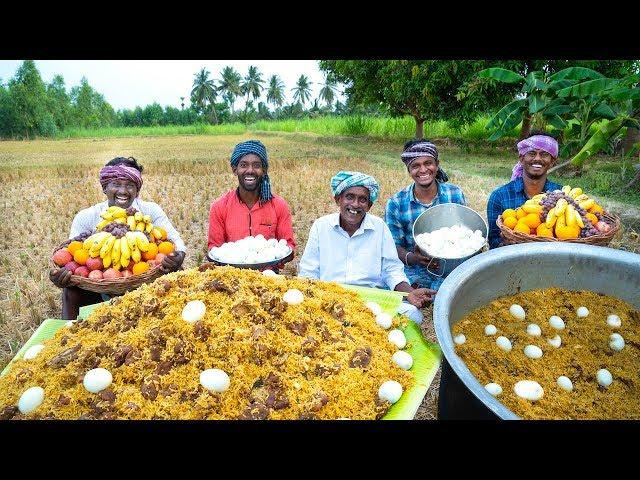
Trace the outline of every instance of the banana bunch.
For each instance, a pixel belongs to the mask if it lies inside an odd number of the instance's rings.
[[[101,249],[109,238],[109,237],[113,237],[115,239],[111,233],[107,232],[99,232],[92,235],[86,239],[83,243],[83,248],[89,251],[89,255],[93,258],[100,256]]]
[[[132,215],[128,215],[126,218],[126,223],[131,231],[137,231],[147,233],[151,233],[153,226],[150,215],[143,215],[142,212],[137,211]]]
[[[582,189],[578,187],[572,189],[568,184],[562,188],[563,193],[567,194],[577,202],[580,208],[587,210],[589,210],[596,204],[595,200],[584,194]]]
[[[105,268],[113,267],[116,271],[127,267],[132,259],[134,263],[140,262],[142,258],[142,252],[146,252],[149,247],[149,241],[145,234],[138,231],[128,232],[120,238],[118,238],[109,232],[99,232],[87,238],[83,243],[83,247],[89,251],[89,255],[93,258],[100,256]]]

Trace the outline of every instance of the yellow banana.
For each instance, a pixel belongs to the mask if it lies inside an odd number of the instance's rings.
[[[116,211],[113,215],[113,218],[116,219],[122,218],[126,219],[127,215],[126,210],[121,208],[120,209]]]
[[[138,211],[134,214],[134,218],[136,221],[137,222],[143,221],[143,214],[139,211]]]
[[[126,258],[127,263],[130,257],[131,253],[131,249],[130,251],[127,241],[126,236],[124,236],[120,238],[121,248],[120,246],[121,258],[121,263],[124,263]]]
[[[127,238],[127,243],[130,250],[132,250],[135,248],[136,244],[135,235],[134,237],[133,232],[130,231],[125,234],[126,240]]]
[[[91,248],[92,240],[92,236],[91,236],[84,240],[83,244],[83,248],[87,250],[88,250]]]
[[[113,268],[117,271],[119,271],[121,268],[120,262],[114,262],[112,266],[112,268]]]
[[[555,209],[553,207],[548,213],[545,222],[546,227],[551,228],[555,225],[556,221]]]
[[[89,250],[94,249],[99,251],[103,243],[111,234],[108,232],[99,232],[89,237],[90,242],[89,243]]]
[[[557,230],[566,226],[565,218],[564,215],[560,215],[562,216],[558,216],[557,219],[555,226],[556,230],[556,232],[559,231]]]
[[[588,195],[587,195],[583,193],[575,197],[574,200],[577,202],[581,202],[589,199]]]
[[[145,223],[143,221],[139,221],[136,226],[136,230],[142,232],[144,232],[145,228]]]
[[[574,214],[576,222],[576,223],[580,228],[584,228],[585,226],[584,221],[583,221],[581,216],[577,210],[574,210]]]
[[[129,226],[130,230],[134,230],[136,225],[136,223],[135,219],[133,215],[127,217],[127,225]]]
[[[106,225],[110,223],[110,221],[108,220],[104,220],[103,218],[103,220],[99,222],[96,226],[96,229],[99,231],[101,231]]]
[[[136,240],[136,244],[140,251],[143,252],[147,252],[149,248],[149,242],[145,235],[140,233],[141,232],[134,232],[134,233]]]
[[[571,191],[569,192],[569,196],[575,199],[575,198],[583,193],[583,190],[579,187],[578,187],[571,189]]]
[[[152,230],[153,237],[154,237],[157,239],[161,239],[162,237],[162,232],[158,229],[160,228],[154,227]]]
[[[143,215],[143,221],[146,223],[151,223],[152,221],[151,217],[149,216],[151,215]]]
[[[115,269],[115,265],[119,263],[120,257],[120,241],[115,241],[111,252],[112,262]]]
[[[114,217],[113,218],[113,213],[109,211],[104,211],[106,212],[102,212],[100,216],[105,220],[110,221],[112,221]]]
[[[137,246],[137,245],[132,249],[131,254],[131,259],[136,263],[140,262],[142,257],[141,258],[141,253]]]
[[[566,185],[562,187],[562,192],[566,194],[569,194],[571,190],[571,186],[570,185]]]
[[[569,204],[565,209],[565,222],[567,226],[574,226],[576,223],[575,215],[574,215],[576,211],[573,206],[573,205]]]
[[[568,203],[565,199],[561,198],[561,199],[557,201],[555,208],[554,206],[556,216],[560,217],[564,212],[568,204]]]
[[[100,257],[103,258],[111,251],[114,242],[115,242],[116,238],[112,235],[104,242],[100,250]]]
[[[112,261],[111,252],[110,252],[102,258],[102,261],[104,268],[108,268],[111,265]]]
[[[595,200],[594,199],[590,199],[579,203],[580,208],[587,210],[588,210],[595,204]]]
[[[147,223],[144,230],[145,233],[149,233],[151,232],[153,228],[153,224],[151,223]]]
[[[114,219],[114,222],[120,224],[125,224],[127,223],[125,218],[121,217]]]
[[[534,213],[538,214],[542,212],[542,206],[538,205],[531,204],[527,204],[525,203],[522,207],[523,211],[527,213]]]

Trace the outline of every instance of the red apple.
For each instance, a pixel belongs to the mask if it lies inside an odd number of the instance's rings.
[[[72,272],[72,273],[75,272],[76,269],[80,267],[80,265],[74,261],[69,261],[71,262],[66,263],[63,268],[64,268]]]
[[[155,256],[156,265],[161,265],[162,263],[162,262],[166,256],[165,254],[159,253]]]
[[[84,277],[88,277],[90,272],[88,268],[85,266],[81,266],[77,268],[76,268],[73,273],[74,275],[78,275]]]
[[[103,274],[101,270],[93,270],[89,272],[88,277],[88,278],[96,280],[99,280],[103,278]]]
[[[54,263],[61,267],[72,261],[73,257],[69,251],[65,248],[62,248],[54,253],[53,258]]]
[[[90,270],[88,271],[102,270],[103,268],[103,263],[101,258],[100,257],[92,258],[90,257],[86,262],[86,267]]]
[[[118,278],[122,277],[122,273],[112,268],[108,268],[110,269],[105,270],[103,274],[103,278],[106,279],[111,279]]]
[[[596,229],[602,233],[605,233],[610,231],[611,227],[609,224],[601,220],[597,222],[597,224],[595,226]]]
[[[122,277],[125,278],[129,277],[133,275],[132,271],[126,269],[121,272],[122,273]]]

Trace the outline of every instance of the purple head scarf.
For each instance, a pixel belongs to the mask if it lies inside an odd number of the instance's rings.
[[[533,150],[542,150],[548,153],[554,158],[558,158],[558,142],[552,137],[544,135],[534,135],[517,143],[517,147],[519,156],[523,156],[527,153]],[[522,164],[519,162],[513,167],[511,180],[522,177],[523,173],[523,169]]]
[[[108,183],[114,180],[125,180],[133,182],[136,186],[138,191],[140,191],[143,182],[141,174],[136,168],[131,167],[121,164],[113,166],[108,166],[104,167],[100,170],[99,177],[100,184],[101,184],[104,190],[108,184]]]

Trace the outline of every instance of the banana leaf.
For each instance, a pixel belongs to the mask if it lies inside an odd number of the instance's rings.
[[[29,339],[16,354],[12,360],[7,365],[0,374],[1,377],[8,372],[13,362],[21,358],[30,347],[38,344],[45,340],[53,337],[58,330],[66,325],[67,321],[58,319],[45,319],[39,326]]]
[[[557,115],[551,115],[545,117],[548,123],[557,129],[561,130],[565,128],[567,124],[567,122]]]
[[[492,78],[505,83],[518,83],[524,80],[524,77],[513,71],[502,68],[496,68],[489,68],[478,72],[478,77],[483,78]]]
[[[594,70],[588,68],[582,67],[570,67],[559,71],[549,77],[549,80],[553,82],[563,80],[580,80],[593,79],[604,78],[604,75]]]
[[[522,119],[521,110],[527,105],[527,99],[519,99],[509,103],[494,115],[487,124],[485,128],[489,129],[496,127],[500,128],[502,130],[506,129],[502,127],[508,119],[514,115],[518,117],[518,124]]]
[[[563,97],[572,96],[582,98],[592,95],[597,95],[602,94],[604,90],[612,88],[619,83],[619,79],[601,78],[599,79],[591,80],[579,83],[570,87],[559,90],[557,93],[559,97]]]
[[[540,93],[535,93],[529,97],[529,113],[533,114],[538,112],[546,107],[549,103],[547,99]]]
[[[640,88],[621,87],[613,89],[610,93],[606,97],[615,101],[634,100],[640,99]]]
[[[608,144],[609,138],[617,132],[624,124],[628,117],[620,117],[603,124],[589,139],[582,148],[571,160],[571,164],[580,168],[586,159],[604,149]]]
[[[530,93],[536,90],[547,90],[548,86],[542,79],[542,72],[535,71],[528,74],[525,79],[525,83],[523,87],[523,93]]]
[[[603,118],[611,120],[618,116],[611,106],[605,103],[602,103],[596,107],[592,112]]]
[[[421,332],[420,327],[408,320],[407,325],[403,330],[408,343],[405,349],[413,358],[415,362],[410,370],[414,375],[414,384],[411,388],[404,392],[400,400],[391,407],[383,418],[385,420],[409,420],[413,419],[424,398],[440,365],[441,351],[437,344],[426,341]],[[374,301],[390,314],[395,316],[399,304],[402,300],[402,295],[397,292],[371,288],[348,286],[343,286],[355,291],[365,302]],[[54,319],[46,319],[38,328],[0,375],[4,375],[9,369],[13,361],[21,357],[28,348],[54,336],[59,329],[64,327],[67,321]],[[79,319],[86,319],[89,315],[100,303],[87,306],[80,308]]]

